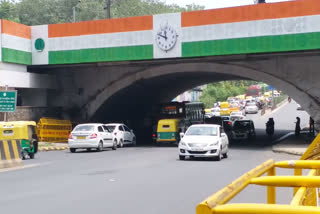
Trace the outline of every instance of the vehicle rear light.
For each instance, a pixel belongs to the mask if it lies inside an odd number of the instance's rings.
[[[117,132],[114,132],[114,135],[117,135]]]
[[[71,136],[71,132],[68,137],[68,139],[73,139],[72,134]]]
[[[95,133],[91,135],[90,138],[90,139],[94,139],[97,138],[97,134]]]
[[[156,134],[153,134],[153,137],[156,137]]]
[[[228,125],[231,125],[231,122],[228,122]]]

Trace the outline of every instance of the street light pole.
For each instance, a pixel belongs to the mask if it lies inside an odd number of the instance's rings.
[[[76,7],[74,7],[76,6],[72,7],[73,13],[73,24],[76,20],[74,19],[76,19],[75,15],[76,17]]]
[[[76,8],[79,3],[81,3],[81,0],[78,0],[78,2],[73,8],[72,6],[73,14],[73,23],[76,22]]]
[[[105,13],[105,15],[107,19],[110,19],[111,17],[111,0],[106,0],[105,2],[105,6],[104,7],[106,15]]]

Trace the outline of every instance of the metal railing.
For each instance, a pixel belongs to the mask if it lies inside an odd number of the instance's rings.
[[[211,196],[197,206],[196,213],[199,214],[269,214],[307,214],[320,213],[320,208],[318,202],[319,196],[318,189],[320,186],[320,163],[319,159],[320,149],[320,135],[318,135],[306,152],[301,158],[303,160],[274,162],[273,160],[269,160],[243,175],[239,178],[221,190]],[[267,204],[226,204],[249,185],[253,185],[266,186],[267,190]],[[290,204],[286,205],[280,205],[276,204],[276,187],[294,187],[294,195]],[[286,168],[295,170],[295,176],[276,176],[276,168]],[[309,173],[305,176],[302,176],[302,169],[308,169]]]

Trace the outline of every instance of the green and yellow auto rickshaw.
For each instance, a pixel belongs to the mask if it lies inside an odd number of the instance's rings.
[[[171,143],[175,144],[179,143],[180,139],[179,130],[179,125],[180,119],[163,119],[158,121],[157,134],[157,138],[156,140],[158,144],[161,143]]]
[[[0,122],[0,141],[7,141],[14,140],[21,145],[21,156],[23,160],[27,158],[33,159],[38,150],[38,139],[36,133],[36,122],[32,121],[12,121],[10,122]]]

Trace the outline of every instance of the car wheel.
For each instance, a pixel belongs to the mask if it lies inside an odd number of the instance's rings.
[[[86,149],[88,153],[89,152],[91,151],[91,148],[88,148]]]
[[[123,140],[120,140],[119,143],[118,147],[121,148],[125,145],[123,145]]]
[[[228,153],[224,153],[226,154],[223,154],[223,158],[228,158]]]
[[[100,152],[103,150],[103,143],[100,141],[98,145],[97,151]]]
[[[179,155],[179,160],[185,160],[185,156]]]
[[[76,151],[76,149],[74,148],[70,148],[70,152],[73,153],[77,152]]]
[[[115,140],[113,144],[112,150],[116,150],[117,148],[117,144]],[[121,140],[120,141],[121,143]]]
[[[221,161],[221,151],[220,149],[219,154],[215,159],[217,161]]]
[[[134,137],[132,141],[132,146],[136,146],[136,138]]]

